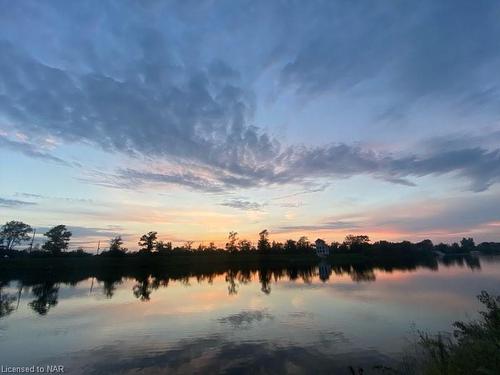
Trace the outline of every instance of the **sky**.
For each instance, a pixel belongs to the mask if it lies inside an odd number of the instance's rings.
[[[500,4],[495,1],[248,1],[244,0],[212,1],[21,1],[0,0],[0,221],[23,220],[42,233],[53,225],[65,224],[73,231],[73,245],[93,250],[99,242],[121,234],[130,248],[136,248],[138,236],[153,229],[164,241],[224,244],[230,230],[254,242],[261,229],[268,229],[272,241],[303,236],[341,242],[346,234],[368,234],[371,239],[457,241],[468,235],[479,241],[500,241]]]

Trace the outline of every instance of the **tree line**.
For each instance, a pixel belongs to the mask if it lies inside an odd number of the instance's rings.
[[[231,231],[223,248],[216,246],[212,241],[207,245],[202,243],[193,248],[193,241],[187,241],[181,246],[173,246],[172,242],[159,240],[157,231],[151,231],[141,236],[138,242],[138,251],[131,253],[146,254],[182,254],[203,253],[207,254],[228,253],[292,254],[303,255],[314,253],[315,245],[304,235],[297,240],[289,239],[283,242],[271,241],[269,237],[269,231],[265,229],[259,233],[256,245],[249,240],[239,238],[237,232]],[[463,238],[459,243],[447,244],[441,243],[436,245],[428,239],[415,243],[408,241],[397,242],[381,241],[371,242],[367,235],[350,235],[346,236],[343,242],[332,242],[329,246],[331,253],[353,253],[369,255],[382,255],[438,252],[444,254],[466,254],[472,251],[479,251],[483,253],[500,253],[500,243],[486,242],[476,245],[473,238]],[[0,247],[3,251],[12,252],[16,246],[31,241],[29,248],[30,252],[43,252],[55,255],[59,255],[68,250],[72,234],[65,225],[56,225],[43,234],[46,239],[42,246],[33,248],[33,227],[21,221],[10,221],[1,226],[0,233]],[[100,255],[119,256],[125,255],[128,251],[121,236],[116,236],[109,241],[109,246],[102,251]],[[80,247],[75,253],[82,255],[87,254]]]

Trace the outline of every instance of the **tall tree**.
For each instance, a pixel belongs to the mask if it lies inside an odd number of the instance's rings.
[[[238,239],[237,237],[238,233],[233,231],[231,231],[228,236],[228,241],[226,244],[226,250],[233,253],[238,251],[238,248],[237,243]]]
[[[20,221],[9,221],[1,227],[0,234],[0,244],[5,242],[7,250],[12,250],[14,246],[19,245],[22,241],[26,241],[30,239],[29,233],[33,232],[31,226]]]
[[[269,233],[267,229],[265,229],[259,233],[259,238],[257,246],[257,248],[260,252],[265,253],[269,252],[270,250]]]
[[[116,236],[116,237],[110,240],[110,244],[109,251],[111,254],[124,254],[127,250],[127,249],[123,247],[123,241],[121,236]]]
[[[460,242],[463,250],[468,252],[474,250],[475,246],[475,242],[474,242],[473,238],[462,238],[462,239]]]
[[[295,253],[297,250],[297,246],[296,241],[295,241],[291,239],[287,239],[284,245],[284,251],[287,253]]]
[[[297,242],[297,250],[300,252],[307,252],[311,250],[312,250],[311,245],[308,239],[309,238],[305,236],[301,236]]]
[[[168,253],[172,251],[172,243],[170,242],[158,241],[156,245],[156,250],[161,254],[163,254]]]
[[[242,239],[244,240],[240,240],[238,245],[240,250],[240,251],[244,252],[248,252],[252,251],[252,242],[248,240]]]
[[[54,227],[44,234],[48,239],[46,243],[42,247],[43,249],[52,253],[53,254],[58,254],[67,249],[72,233],[68,231],[65,225],[59,225]]]
[[[370,240],[368,236],[366,235],[347,235],[344,241],[344,245],[352,252],[362,252],[368,249]]]
[[[155,249],[157,242],[157,232],[155,231],[151,231],[146,234],[143,235],[138,243],[139,247],[140,245],[141,247],[140,251],[151,252]]]
[[[363,245],[369,243],[370,241],[369,237],[366,235],[352,235],[350,234],[345,237],[344,243],[350,247],[354,246]]]

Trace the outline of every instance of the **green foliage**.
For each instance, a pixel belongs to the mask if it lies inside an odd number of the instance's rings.
[[[432,375],[436,374],[444,375],[489,374],[500,374],[500,297],[493,297],[483,290],[477,299],[486,306],[486,311],[479,312],[482,318],[468,322],[455,322],[454,338],[445,338],[441,335],[434,337],[421,333],[420,343],[426,354],[423,373]]]
[[[48,251],[55,255],[60,254],[62,251],[67,249],[72,233],[68,231],[65,225],[59,225],[54,227],[44,234],[48,239],[46,243],[42,247],[43,250]]]
[[[20,221],[9,221],[1,227],[0,234],[0,244],[3,244],[5,242],[6,250],[12,250],[13,247],[19,244],[23,241],[27,241],[30,237],[28,234],[32,232],[31,226]]]

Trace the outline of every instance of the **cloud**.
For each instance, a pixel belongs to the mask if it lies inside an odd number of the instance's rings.
[[[126,236],[127,234],[122,232],[124,229],[120,226],[114,226],[94,227],[72,226],[68,226],[68,228],[72,233],[74,237],[78,238],[99,237],[106,237],[110,238],[119,235]]]
[[[4,148],[13,151],[18,152],[24,155],[32,158],[39,159],[46,161],[53,162],[66,166],[70,166],[71,164],[64,160],[40,149],[36,146],[30,143],[11,140],[1,134],[0,135],[0,148]]]
[[[356,208],[338,215],[324,218],[316,223],[305,225],[288,225],[270,229],[274,233],[301,232],[333,231],[338,237],[338,233],[374,233],[376,237],[385,239],[389,236],[401,239],[416,239],[431,238],[441,240],[458,240],[463,236],[475,236],[479,233],[483,239],[495,240],[498,236],[496,228],[493,223],[500,222],[500,215],[497,208],[500,204],[500,195],[497,188],[492,191],[479,193],[472,196],[464,193],[440,199],[429,199],[404,202],[399,204],[385,205],[379,208],[364,209]]]
[[[34,202],[26,201],[11,199],[1,198],[0,196],[0,205],[1,207],[14,208],[28,206],[36,205],[36,203]]]
[[[500,51],[495,47],[500,31],[500,27],[495,20],[500,11],[498,4],[486,2],[476,6],[466,1],[424,1],[417,3],[392,4],[380,2],[376,4],[328,3],[321,6],[314,4],[309,7],[292,6],[288,13],[293,17],[315,17],[315,26],[306,31],[299,26],[295,31],[290,27],[291,38],[300,33],[302,38],[285,51],[292,56],[281,72],[281,82],[309,96],[330,91],[336,92],[368,86],[372,91],[383,90],[403,99],[404,104],[424,96],[436,94],[474,100],[489,100],[493,98],[498,103],[499,95],[494,91],[500,82],[486,73],[500,68]]]
[[[356,223],[340,221],[332,221],[330,222],[324,222],[316,224],[308,225],[294,225],[282,226],[272,230],[277,233],[297,232],[301,231],[308,232],[312,231],[335,230],[341,229],[350,230],[356,230],[360,228],[358,224]]]
[[[43,195],[41,194],[25,193],[18,192],[14,195],[28,198],[37,199],[43,199],[54,200],[70,202],[75,203],[90,203],[95,202],[91,199],[85,198],[62,197]]]
[[[10,140],[1,135],[0,146],[33,157],[66,165],[74,165],[34,146],[48,137],[64,144],[84,143],[124,157],[126,166],[107,174],[89,171],[91,181],[100,185],[134,189],[150,185],[180,185],[200,191],[217,192],[259,186],[294,184],[308,185],[319,178],[346,178],[361,174],[413,187],[415,177],[450,174],[468,179],[472,190],[481,191],[500,181],[500,148],[468,143],[427,150],[415,149],[396,154],[359,145],[325,141],[323,145],[284,144],[278,136],[255,125],[256,98],[255,83],[262,72],[277,71],[280,90],[292,87],[305,97],[363,87],[403,98],[402,106],[428,95],[456,96],[471,103],[491,102],[497,94],[495,73],[500,66],[500,52],[495,47],[500,31],[496,16],[500,7],[492,3],[472,7],[469,2],[428,2],[414,4],[345,5],[337,3],[316,3],[283,5],[257,1],[252,7],[257,15],[250,18],[232,2],[220,2],[214,7],[203,4],[196,13],[189,5],[176,3],[159,5],[129,3],[119,9],[112,4],[82,9],[78,4],[55,6],[25,2],[9,9],[2,17],[3,38],[0,42],[0,113],[8,129],[29,135],[31,143]],[[18,37],[18,31],[23,25],[39,32]],[[228,27],[237,25],[240,31],[232,38],[225,38]],[[304,18],[316,20],[313,26],[302,26]],[[35,11],[37,18],[25,17]]]
[[[259,168],[248,168],[243,164],[228,170],[215,167],[211,169],[205,165],[191,165],[177,164],[174,171],[151,171],[146,163],[142,169],[134,168],[121,169],[113,173],[91,172],[84,180],[108,187],[136,189],[142,186],[161,185],[180,185],[196,190],[215,193],[236,189],[274,185],[301,184],[306,190],[302,192],[289,194],[281,198],[317,192],[325,189],[328,184],[317,188],[310,187],[316,184],[315,179],[332,178],[347,178],[358,175],[367,175],[393,183],[413,187],[417,184],[409,179],[433,175],[438,176],[448,174],[461,177],[468,181],[470,190],[477,192],[487,190],[491,185],[500,182],[500,149],[489,150],[478,146],[458,149],[438,149],[421,154],[397,155],[383,153],[344,144],[334,144],[326,146],[314,147],[299,146],[295,148],[289,147],[283,152],[277,155]],[[240,169],[239,173],[234,172],[236,168]]]
[[[464,177],[471,182],[470,188],[475,191],[483,191],[489,188],[491,185],[500,181],[500,149],[488,150],[478,147],[473,147],[454,150],[437,150],[430,154],[423,156],[411,156],[390,160],[388,169],[389,175],[393,175],[397,177],[434,175],[440,175],[448,173],[454,173]]]
[[[266,205],[259,203],[250,201],[242,199],[230,199],[232,200],[227,200],[219,204],[222,206],[224,206],[238,209],[248,211],[259,211]]]
[[[384,217],[381,215],[374,215],[372,225],[378,227],[392,227],[402,231],[426,233],[437,231],[448,233],[470,231],[496,221],[500,220],[500,214],[496,208],[500,203],[500,196],[497,191],[492,193],[481,193],[473,198],[455,197],[443,199],[439,202],[433,201],[428,201],[420,206],[434,207],[433,210],[421,212],[417,207],[403,207],[391,209],[392,218]]]
[[[117,170],[116,173],[105,173],[98,171],[87,171],[87,175],[82,177],[80,180],[107,187],[123,189],[130,189],[135,190],[143,186],[172,185],[178,185],[205,192],[216,193],[223,191],[225,187],[222,183],[211,178],[205,178],[188,171],[182,172],[162,172],[132,169],[132,168]]]

